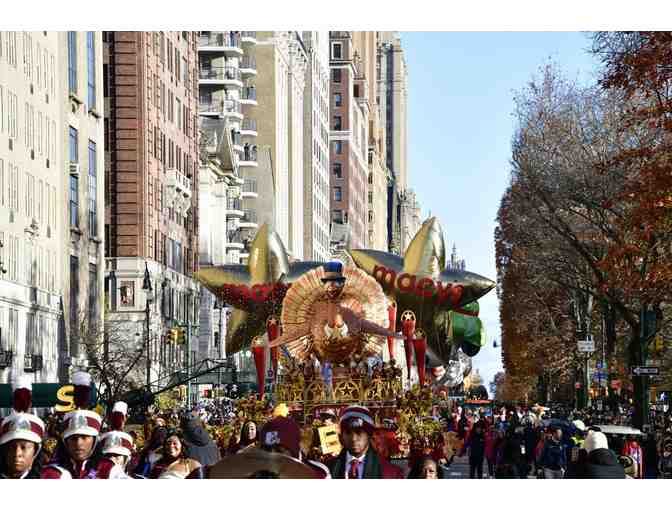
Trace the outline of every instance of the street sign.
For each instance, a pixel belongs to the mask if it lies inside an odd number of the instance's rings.
[[[590,340],[591,341],[579,341],[577,342],[577,346],[578,352],[584,352],[586,353],[595,352],[595,346],[594,341]]]
[[[636,366],[631,368],[631,372],[633,375],[642,376],[646,375],[651,376],[655,376],[659,375],[659,367],[647,366]]]

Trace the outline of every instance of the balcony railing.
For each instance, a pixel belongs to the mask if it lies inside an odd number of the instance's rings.
[[[169,188],[173,188],[187,197],[191,197],[191,188],[192,184],[191,179],[181,172],[175,169],[171,169],[166,172],[166,184]]]
[[[252,210],[244,210],[243,212],[243,216],[240,221],[242,222],[240,223],[257,223],[257,215],[256,211]]]
[[[199,113],[208,112],[235,113],[242,114],[241,104],[237,100],[231,99],[203,99],[199,101]]]
[[[13,356],[13,352],[10,350],[0,350],[0,368],[6,368],[11,366],[12,364]]]
[[[42,370],[43,360],[41,355],[34,355],[26,354],[24,357],[24,372],[36,372]]]
[[[236,211],[241,211],[243,206],[242,200],[240,199],[228,199],[227,202],[227,210]]]
[[[242,122],[241,129],[243,131],[257,131],[257,126],[256,119],[245,118]]]
[[[213,32],[205,34],[200,34],[199,46],[210,47],[233,47],[240,48],[241,43],[239,34],[228,32]]]
[[[257,100],[257,96],[256,89],[255,87],[244,87],[241,94],[241,99],[248,100]]]
[[[246,239],[245,237],[244,239],[240,232],[236,232],[234,233],[229,235],[228,238],[228,243],[236,243],[245,245]]]
[[[241,81],[241,74],[238,68],[231,66],[221,67],[201,68],[199,72],[199,76],[201,80],[234,80]]]
[[[242,191],[245,193],[257,193],[257,184],[256,180],[245,180],[244,185],[243,183]]]
[[[242,161],[248,161],[257,162],[257,150],[256,146],[250,146],[247,143],[244,147],[244,151],[241,158]]]
[[[252,57],[244,56],[241,60],[240,64],[240,68],[257,70],[256,61],[253,57]]]

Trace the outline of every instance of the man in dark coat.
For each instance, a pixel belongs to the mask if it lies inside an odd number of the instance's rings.
[[[209,435],[202,422],[198,417],[182,420],[183,441],[186,448],[185,456],[196,460],[203,466],[210,466],[215,464],[221,459],[219,449]]]
[[[483,423],[479,421],[474,426],[465,443],[464,449],[469,451],[470,478],[473,479],[477,473],[479,478],[483,478],[483,464],[485,452],[485,442],[484,427]]]
[[[576,474],[576,478],[585,479],[625,479],[625,472],[623,466],[618,462],[618,458],[609,448],[606,436],[602,432],[590,431],[589,432],[584,442],[584,449],[588,452],[584,462],[577,466]]]
[[[371,444],[371,440],[375,427],[374,421],[368,409],[361,406],[350,406],[343,411],[340,421],[340,439],[343,449],[339,455],[329,465],[332,478],[349,479],[403,479],[403,474],[400,468],[388,462],[374,450]]]

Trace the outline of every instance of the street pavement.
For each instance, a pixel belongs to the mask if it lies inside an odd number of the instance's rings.
[[[442,468],[443,470],[444,479],[469,479],[469,465],[467,456],[459,457],[455,456],[450,466]],[[484,467],[487,472],[487,466],[484,466]]]

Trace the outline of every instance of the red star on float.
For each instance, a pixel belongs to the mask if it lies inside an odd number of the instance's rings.
[[[374,278],[383,288],[388,297],[396,301],[400,322],[406,320],[402,314],[408,311],[414,312],[418,323],[427,334],[428,353],[433,363],[448,363],[452,351],[448,333],[450,325],[446,320],[450,314],[446,312],[459,309],[483,296],[495,287],[495,282],[478,274],[446,268],[445,244],[442,229],[437,218],[433,217],[426,220],[409,245],[403,258],[387,252],[364,249],[352,249],[348,251],[356,265]]]
[[[277,234],[265,223],[259,230],[250,247],[250,254],[247,265],[235,264],[201,267],[195,276],[202,285],[234,309],[227,324],[226,343],[226,352],[232,354],[250,345],[251,339],[265,332],[266,322],[269,317],[276,317],[280,315],[282,301],[290,285],[306,272],[323,264],[315,261],[290,263],[285,247]]]

